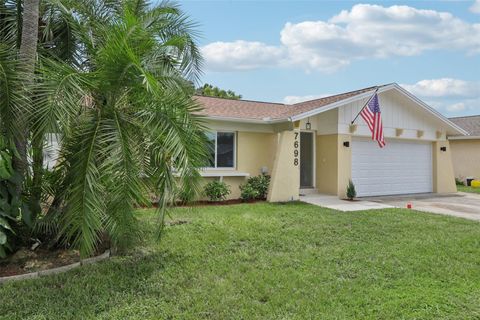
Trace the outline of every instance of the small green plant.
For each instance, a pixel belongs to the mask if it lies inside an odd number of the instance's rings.
[[[464,186],[465,184],[465,179],[461,177],[456,177],[455,180],[456,185],[459,186]]]
[[[352,180],[349,180],[349,182],[346,191],[347,198],[350,200],[353,200],[356,196],[356,192],[354,182],[353,184]]]
[[[226,183],[222,181],[215,180],[206,184],[204,188],[204,194],[208,197],[210,201],[224,201],[229,194],[231,193],[230,188]]]
[[[245,184],[240,186],[241,194],[241,196],[240,196],[243,201],[248,201],[258,199],[260,195],[257,189],[251,184],[249,184],[248,182]]]
[[[246,183],[240,186],[241,194],[241,199],[246,201],[249,200],[262,199],[266,199],[268,191],[270,180],[270,176],[262,174],[257,176],[251,177],[248,179]]]

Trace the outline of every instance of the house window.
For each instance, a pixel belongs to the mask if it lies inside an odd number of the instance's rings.
[[[235,168],[235,132],[207,132],[208,146],[210,155],[207,166],[210,168]]]

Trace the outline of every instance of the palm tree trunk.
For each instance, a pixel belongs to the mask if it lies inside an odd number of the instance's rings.
[[[21,39],[19,58],[19,71],[23,74],[25,94],[30,96],[30,89],[31,85],[34,80],[34,74],[37,50],[38,34],[39,4],[40,0],[24,0],[23,13]],[[25,175],[27,164],[28,116],[23,113],[18,115],[19,136],[14,137],[15,146],[18,156],[14,157],[13,162],[14,168],[22,178],[22,182]],[[17,192],[22,193],[22,183],[18,183]]]
[[[39,134],[32,139],[32,172],[33,176],[32,181],[30,203],[30,209],[33,215],[34,220],[37,215],[41,213],[41,199],[42,193],[43,167],[43,163],[44,159],[43,154],[44,136],[43,134]]]
[[[17,42],[16,40],[17,49],[19,49],[21,44],[21,40],[22,24],[23,19],[22,16],[22,0],[18,0],[17,3],[16,7],[17,21]]]

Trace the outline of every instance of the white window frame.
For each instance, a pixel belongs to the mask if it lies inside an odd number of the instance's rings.
[[[228,169],[231,170],[236,168],[237,146],[237,134],[235,131],[219,130],[213,130],[211,131],[207,131],[210,133],[215,134],[215,152],[214,167],[205,167],[205,169],[210,170],[224,170]],[[218,156],[217,150],[218,142],[217,144],[218,137],[218,133],[232,133],[234,138],[233,141],[233,166],[231,167],[218,167],[217,164],[217,154]]]

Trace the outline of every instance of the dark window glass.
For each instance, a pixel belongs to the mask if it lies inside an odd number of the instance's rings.
[[[208,132],[206,133],[207,141],[207,146],[209,154],[209,156],[207,160],[207,167],[215,167],[215,147],[216,133],[214,132]]]
[[[217,132],[217,167],[234,167],[234,133],[228,132]]]

